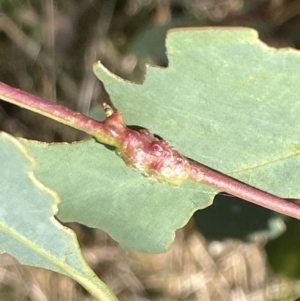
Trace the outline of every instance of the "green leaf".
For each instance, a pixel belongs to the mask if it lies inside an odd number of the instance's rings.
[[[102,281],[100,281],[86,263],[82,256],[74,233],[70,230],[64,227],[53,217],[57,210],[58,196],[52,191],[38,181],[33,174],[33,170],[36,164],[32,157],[22,145],[14,138],[2,132],[0,135],[0,168],[1,172],[0,183],[0,252],[6,252],[12,255],[23,264],[31,265],[49,269],[68,276],[79,282],[99,300],[117,300]]]
[[[168,68],[148,67],[144,83],[139,85],[125,81],[112,74],[99,63],[95,64],[94,69],[97,76],[104,84],[114,104],[123,113],[126,124],[143,126],[168,141],[184,155],[213,168],[267,191],[288,198],[300,198],[299,173],[299,164],[300,142],[299,129],[300,103],[300,53],[290,48],[278,50],[267,46],[258,40],[256,31],[250,29],[202,28],[191,30],[177,30],[170,32],[167,38]]]
[[[204,30],[184,30],[171,32],[167,39],[169,68],[148,67],[144,85],[139,85],[122,80],[109,72],[100,64],[95,65],[96,75],[102,80],[114,103],[123,114],[127,124],[145,127],[164,138],[186,156],[260,188],[284,197],[295,198],[300,197],[299,176],[299,148],[298,117],[300,113],[300,104],[298,100],[300,93],[300,53],[291,49],[277,50],[268,47],[257,39],[257,33],[249,29],[222,29],[212,28]],[[102,228],[126,248],[156,252],[161,252],[167,249],[177,228],[184,225],[194,211],[209,206],[216,191],[204,185],[187,182],[176,188],[144,177],[126,167],[122,161],[102,145],[92,140],[83,143],[52,145],[23,142],[40,164],[36,174],[40,180],[59,194],[62,200],[59,209],[59,218],[65,221],[78,221],[89,226]]]
[[[101,228],[106,231],[125,248],[151,252],[162,252],[166,250],[173,239],[175,230],[185,225],[195,210],[209,205],[212,201],[212,188],[200,184],[189,182],[183,184],[178,187],[173,187],[166,183],[160,183],[155,180],[145,177],[127,167],[121,159],[102,145],[94,140],[70,144],[49,144],[23,140],[21,141],[33,155],[39,164],[39,166],[35,174],[42,182],[56,191],[60,196],[62,201],[59,205],[58,218],[63,221],[76,221],[91,227]],[[209,197],[205,197],[208,192]]]

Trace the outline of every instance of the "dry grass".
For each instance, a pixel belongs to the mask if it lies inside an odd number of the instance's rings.
[[[130,252],[123,250],[103,232],[97,230],[94,236],[87,235],[80,227],[72,225],[84,245],[82,249],[86,260],[96,272],[111,288],[121,301],[175,301],[179,300],[192,301],[257,301],[276,300],[287,301],[294,300],[300,293],[300,281],[291,281],[272,275],[268,269],[263,247],[256,244],[246,244],[238,241],[216,242],[208,243],[194,228],[191,223],[186,227],[178,231],[175,241],[168,252],[163,254],[150,254],[135,252]],[[94,300],[76,283],[64,276],[46,270],[19,265],[10,255],[2,254],[0,258],[0,300],[7,301],[56,301],[60,300],[71,301],[83,300],[88,301]]]

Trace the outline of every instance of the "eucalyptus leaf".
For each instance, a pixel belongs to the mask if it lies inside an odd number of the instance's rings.
[[[139,85],[125,81],[109,72],[100,62],[94,65],[95,74],[104,84],[115,106],[123,113],[127,124],[143,126],[168,141],[184,155],[215,169],[267,191],[288,198],[300,198],[299,173],[299,162],[300,144],[299,127],[300,105],[300,52],[290,48],[278,49],[272,48],[261,42],[256,31],[248,28],[214,28],[182,29],[169,32],[166,42],[169,66],[165,68],[148,66],[143,84]]]
[[[71,230],[63,226],[55,219],[54,215],[57,211],[57,207],[59,200],[57,194],[52,191],[37,180],[33,173],[36,163],[28,151],[13,137],[0,131],[0,168],[1,172],[0,183],[0,253],[6,252],[12,255],[19,261],[24,264],[45,268],[68,276],[79,282],[99,300],[108,300],[112,301],[116,299],[105,284],[101,282],[87,264],[83,258],[75,235]]]
[[[249,29],[202,28],[191,30],[178,30],[170,32],[167,38],[168,68],[148,67],[144,83],[140,85],[126,81],[112,74],[98,62],[94,68],[96,74],[104,84],[114,104],[123,113],[126,124],[144,127],[167,140],[184,155],[254,186],[286,198],[296,198],[300,196],[299,177],[299,155],[300,151],[298,121],[300,114],[300,54],[296,50],[271,48],[259,41],[256,31]],[[147,178],[130,169],[110,150],[97,142],[92,140],[73,144],[41,144],[28,141],[22,142],[40,164],[36,174],[40,180],[59,194],[62,200],[57,217],[64,221],[77,221],[89,226],[104,229],[125,248],[154,252],[164,252],[171,242],[175,231],[186,223],[195,210],[209,206],[217,190],[204,185],[188,182],[176,187]]]
[[[22,140],[27,149],[32,153],[39,164],[36,175],[43,183],[56,191],[61,197],[62,201],[59,205],[58,218],[65,222],[76,221],[88,226],[105,230],[125,248],[151,252],[162,252],[166,250],[173,239],[175,230],[186,224],[196,209],[203,208],[211,204],[213,197],[213,189],[204,185],[191,182],[187,182],[177,187],[173,187],[166,183],[161,183],[151,178],[147,178],[127,167],[121,159],[113,152],[94,140],[85,141],[69,144],[65,143],[59,144],[51,144]]]

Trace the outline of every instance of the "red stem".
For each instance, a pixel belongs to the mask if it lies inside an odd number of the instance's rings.
[[[101,122],[92,119],[77,112],[75,112],[63,106],[46,101],[41,98],[12,87],[0,82],[0,97],[6,101],[48,117],[57,121],[63,123],[92,135],[98,140],[103,143],[118,147],[130,136],[141,140],[135,140],[139,143],[142,141],[151,151],[155,151],[155,147],[163,147],[170,151],[170,158],[174,157],[182,161],[183,157],[175,150],[166,143],[157,141],[149,136],[149,133],[133,134],[138,133],[127,128],[123,122],[121,114],[118,112],[114,113],[109,107],[106,110],[108,116],[105,121]],[[278,197],[248,185],[203,165],[189,160],[190,168],[190,173],[188,179],[207,184],[230,194],[264,207],[295,218],[300,220],[300,204],[294,203]]]
[[[74,128],[85,132],[97,138],[98,136],[101,137],[101,142],[116,146],[114,143],[114,137],[111,137],[111,132],[106,122],[101,122],[88,117],[78,112],[73,111],[61,105],[56,104],[29,93],[0,82],[0,98],[8,102],[29,110],[50,118],[59,122],[70,126]]]
[[[246,184],[203,165],[199,163],[192,162],[192,173],[191,177],[196,180],[200,178],[202,183],[212,186],[220,190],[253,203],[269,209],[286,215],[300,220],[300,204],[289,201],[259,189]]]

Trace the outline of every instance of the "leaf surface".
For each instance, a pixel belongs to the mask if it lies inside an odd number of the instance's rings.
[[[155,180],[147,178],[127,167],[121,159],[102,145],[93,140],[70,144],[65,143],[59,144],[51,144],[22,140],[22,142],[40,164],[35,175],[45,184],[58,192],[63,201],[59,204],[58,218],[64,221],[76,221],[91,227],[100,228],[106,231],[125,248],[151,252],[161,252],[165,251],[173,239],[175,230],[184,225],[189,219],[195,210],[209,205],[212,201],[212,188],[190,182],[184,183],[178,187],[173,187],[166,183],[160,183]],[[211,196],[203,198],[207,193]]]
[[[38,181],[33,174],[33,168],[37,165],[32,157],[24,147],[14,138],[2,132],[0,135],[0,168],[1,172],[0,183],[0,252],[6,252],[12,255],[19,261],[24,264],[45,268],[68,276],[79,282],[96,297],[100,300],[116,300],[105,285],[99,280],[83,259],[74,233],[70,229],[63,227],[53,216],[57,212],[58,196]]]
[[[109,72],[99,62],[95,66],[95,73],[103,82],[114,104],[123,114],[127,124],[145,127],[167,140],[184,155],[252,185],[287,198],[296,198],[300,196],[299,177],[299,155],[300,151],[298,121],[300,114],[300,53],[291,49],[278,50],[268,47],[258,40],[256,31],[248,29],[225,29],[211,28],[207,29],[172,31],[167,38],[169,68],[148,67],[144,85],[139,85],[122,80]],[[187,182],[175,188],[163,183],[158,183],[131,170],[112,152],[100,144],[92,140],[83,143],[52,145],[23,142],[40,164],[36,175],[42,182],[58,192],[62,200],[58,217],[64,221],[78,221],[89,226],[103,228],[125,248],[154,252],[165,252],[173,237],[174,231],[186,223],[194,211],[209,206],[216,191],[206,186]]]
[[[299,172],[300,137],[299,132],[300,100],[300,52],[293,49],[274,49],[259,41],[255,30],[244,28],[202,28],[191,30],[174,30],[169,33],[166,41],[169,64],[167,68],[148,67],[143,85],[139,85],[125,81],[112,74],[99,63],[94,66],[95,73],[104,84],[114,104],[124,115],[127,124],[142,126],[159,135],[176,147],[182,154],[204,164],[269,192],[288,198],[300,197]]]

